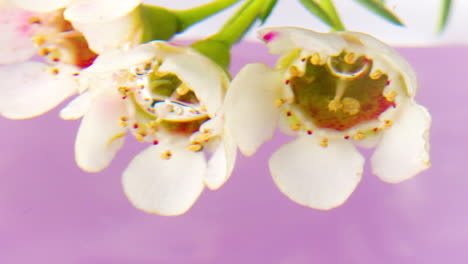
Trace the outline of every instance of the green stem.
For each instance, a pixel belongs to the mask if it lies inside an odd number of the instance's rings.
[[[180,23],[179,33],[183,31],[192,25],[207,18],[208,17],[214,15],[240,1],[238,0],[215,0],[215,1],[199,6],[190,9],[184,10],[173,11],[179,19]]]
[[[265,0],[249,0],[232,16],[216,34],[213,35],[208,39],[222,42],[229,46],[231,46],[240,40],[257,20],[261,14],[265,6]]]

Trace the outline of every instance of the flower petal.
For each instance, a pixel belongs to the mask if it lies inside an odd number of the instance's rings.
[[[65,7],[73,0],[48,0],[44,1],[30,0],[7,0],[16,6],[20,7],[26,10],[37,12],[48,12],[60,9]]]
[[[32,27],[29,21],[33,14],[22,9],[9,7],[3,8],[0,6],[0,64],[9,64],[24,61],[32,57],[36,51],[36,48],[31,40]]]
[[[125,104],[116,96],[112,94],[104,94],[94,99],[82,121],[78,132],[75,144],[75,158],[79,167],[86,171],[93,172],[97,172],[107,167],[123,144],[126,129],[120,126],[119,119],[126,114]]]
[[[204,187],[203,182],[203,178],[206,168],[206,162],[202,152],[193,152],[186,149],[183,144],[165,145],[158,145],[149,147],[134,158],[125,171],[123,175],[123,188],[128,198],[132,203],[136,207],[147,212],[165,215],[178,215],[183,213],[189,209],[194,203],[201,193]],[[161,158],[161,154],[167,150],[173,155],[168,159]]]
[[[67,120],[78,119],[80,118],[86,113],[90,106],[91,102],[91,98],[89,92],[85,92],[75,98],[64,107],[60,112],[60,117]]]
[[[321,147],[318,137],[312,136],[302,136],[294,141],[283,146],[271,156],[269,164],[274,181],[281,191],[292,200],[302,205],[318,209],[330,209],[338,206],[347,200],[359,182],[363,171],[364,159],[362,156],[350,142],[343,140],[330,140],[328,147]]]
[[[86,69],[86,72],[100,73],[101,72],[112,72],[120,70],[129,68],[136,65],[152,60],[155,56],[155,50],[150,42],[146,44],[140,45],[132,49],[128,50],[111,49],[105,52],[98,56],[94,62],[90,67]]]
[[[207,187],[213,190],[220,188],[228,179],[233,171],[237,153],[237,148],[234,141],[232,137],[225,133],[222,141],[217,148],[210,159],[208,163],[207,171],[204,177],[204,181]]]
[[[429,143],[428,138],[431,121],[431,117],[427,110],[422,106],[412,102],[404,107],[400,114],[400,118],[396,120],[391,128],[383,132],[382,138],[375,151],[371,159],[373,172],[381,179],[386,182],[397,183],[410,178],[414,176],[418,173],[430,167],[429,150]]]
[[[201,103],[204,104],[209,114],[212,116],[218,111],[222,103],[222,101],[227,84],[227,77],[222,69],[209,59],[200,54],[185,52],[187,53],[172,54],[166,57],[159,69],[160,72],[167,72],[175,74],[194,91]]]
[[[24,63],[0,67],[0,78],[2,81],[2,95],[0,98],[0,112],[4,117],[15,119],[30,118],[45,113],[59,104],[64,100],[77,92],[78,84],[76,79],[72,74],[77,72],[77,68],[69,65],[62,65],[56,68],[58,72],[53,73],[50,66],[37,62],[26,62]]]
[[[281,75],[266,65],[262,64],[248,64],[237,75],[232,82],[230,87],[226,95],[224,108],[225,112],[226,128],[232,135],[241,152],[248,156],[253,155],[262,143],[272,138],[275,130],[279,112],[278,108],[275,104],[275,100],[281,98]]]
[[[297,27],[267,27],[257,30],[258,38],[265,42],[269,48],[271,53],[276,54],[282,54],[290,52],[292,49],[299,48],[309,50],[313,49],[313,51],[321,53],[324,52],[329,55],[332,55],[340,53],[346,45],[346,41],[343,38],[336,34],[324,33],[317,32],[303,28]]]
[[[110,0],[87,0],[83,1],[75,1],[68,7],[64,13],[65,18],[73,23],[74,28],[78,29],[86,37],[89,47],[94,51],[99,54],[111,48],[125,48],[139,44],[141,37],[141,30],[142,22],[140,16],[140,11],[136,7],[142,2],[138,0],[133,0],[129,1],[125,0],[114,1]]]

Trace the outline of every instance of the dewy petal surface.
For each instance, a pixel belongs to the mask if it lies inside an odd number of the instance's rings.
[[[89,92],[85,92],[75,98],[67,104],[67,106],[62,109],[60,113],[60,117],[67,120],[78,119],[80,118],[86,113],[90,106],[91,102],[91,97]]]
[[[0,78],[2,82],[0,102],[0,113],[7,118],[18,119],[34,117],[50,110],[67,98],[77,92],[78,84],[73,75],[78,69],[69,65],[60,65],[61,67],[57,68],[59,72],[56,74],[50,72],[51,68],[44,64],[37,62],[26,62],[18,64],[5,66],[0,67]]]
[[[364,158],[349,141],[343,140],[330,140],[326,148],[321,146],[318,138],[314,136],[301,136],[292,142],[282,146],[279,150],[274,153],[270,159],[269,166],[275,183],[284,194],[294,201],[302,205],[318,209],[330,209],[338,206],[345,202],[358,184],[361,178],[364,162]]]
[[[188,53],[184,53],[172,54],[166,57],[162,65],[160,66],[159,71],[173,73],[175,74],[194,91],[201,103],[205,105],[208,113],[212,116],[218,111],[222,103],[224,93],[223,82],[228,80],[223,80],[224,74],[222,69],[209,59],[199,54],[186,52]]]
[[[86,171],[93,172],[97,172],[107,167],[124,142],[124,137],[126,130],[119,123],[120,118],[126,114],[125,106],[122,101],[114,94],[103,93],[101,96],[95,98],[83,119],[79,128],[75,144],[75,158],[79,167]]]
[[[241,152],[245,155],[249,156],[254,154],[260,145],[267,140],[272,138],[275,131],[279,113],[279,109],[275,104],[275,100],[281,98],[281,74],[273,70],[269,66],[262,64],[249,64],[242,69],[233,80],[225,98],[225,112],[226,128],[232,135]]]
[[[373,172],[381,179],[386,182],[397,183],[412,177],[418,173],[430,167],[429,150],[429,142],[428,140],[431,121],[431,117],[427,110],[422,106],[412,102],[404,107],[400,114],[400,118],[396,120],[391,128],[384,132],[381,142],[378,145],[371,159]]]
[[[32,28],[29,19],[33,14],[21,9],[8,6],[4,7],[0,6],[0,64],[7,64],[24,61],[32,57],[36,51],[36,48],[31,40],[31,34]]]
[[[204,177],[204,181],[207,187],[213,190],[220,188],[228,179],[233,171],[237,152],[237,148],[233,139],[228,133],[225,133],[222,140],[210,159],[208,163],[207,171]]]
[[[161,144],[156,146],[151,146],[136,156],[131,162],[123,174],[123,187],[127,196],[134,206],[147,212],[165,215],[178,215],[183,213],[189,209],[194,203],[201,193],[204,187],[203,182],[203,178],[206,168],[206,162],[202,152],[194,152],[187,150],[184,144],[166,145]],[[170,159],[165,159],[161,158],[161,154],[167,150],[171,150],[171,155]]]
[[[40,1],[36,0],[7,0],[13,4],[26,10],[38,12],[48,12],[56,10],[62,8],[66,7],[72,0],[44,0]]]

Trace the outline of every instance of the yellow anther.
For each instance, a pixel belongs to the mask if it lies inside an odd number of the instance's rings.
[[[359,131],[354,135],[353,139],[357,141],[363,140],[365,138],[365,134],[361,131]]]
[[[398,94],[398,92],[394,90],[390,92],[386,95],[383,96],[388,100],[386,101],[393,102]]]
[[[42,48],[38,50],[38,55],[41,56],[46,56],[50,54],[51,52],[51,50],[47,48]]]
[[[197,139],[201,141],[201,142],[205,142],[210,141],[208,140],[212,138],[212,137],[211,133],[209,131],[205,131],[207,132],[202,133],[197,136]]]
[[[290,129],[294,131],[298,131],[301,127],[301,124],[299,123],[294,123],[296,124],[292,124],[290,127]]]
[[[143,142],[144,140],[144,136],[138,133],[134,135],[136,136],[135,137],[139,142]]]
[[[45,36],[41,35],[37,35],[33,37],[32,40],[36,45],[40,46],[44,44],[47,40],[47,38]]]
[[[354,115],[358,113],[360,110],[360,105],[359,101],[353,98],[349,97],[346,97],[342,99],[343,108],[343,112],[350,115]]]
[[[380,70],[375,70],[375,71],[371,73],[369,77],[374,80],[376,80],[380,78],[383,74]]]
[[[29,24],[41,24],[41,19],[38,17],[30,17],[28,20]]]
[[[392,126],[393,124],[394,123],[390,120],[385,120],[384,123],[383,129],[386,129]]]
[[[330,101],[328,105],[328,109],[333,112],[335,112],[342,108],[343,106],[343,105],[339,99],[334,99]]]
[[[59,74],[59,69],[57,68],[47,68],[47,71],[51,74],[55,75]]]
[[[200,110],[204,111],[205,113],[207,110],[206,106],[202,104],[201,106],[200,104]]]
[[[290,67],[289,70],[290,75],[294,77],[295,76],[299,76],[301,75],[301,71],[300,70],[297,66],[294,65]]]
[[[172,156],[172,155],[171,151],[167,150],[166,151],[160,154],[160,157],[163,159],[167,160],[171,158]]]
[[[354,52],[351,52],[347,53],[344,57],[344,59],[345,63],[349,64],[353,64],[356,60],[356,57]]]
[[[310,62],[314,65],[319,65],[320,63],[321,58],[320,57],[319,53],[314,53],[310,58]]]
[[[285,103],[286,101],[287,100],[280,98],[282,99],[276,99],[275,102],[275,106],[279,107]]]
[[[183,84],[179,86],[176,90],[176,93],[180,96],[182,96],[186,94],[190,91],[190,89],[184,82]]]
[[[120,93],[125,96],[127,95],[130,90],[128,87],[126,87],[122,86],[118,88],[119,93]]]
[[[192,143],[192,144],[188,146],[188,150],[195,152],[197,152],[203,149],[203,147],[200,143],[196,142],[197,143]]]
[[[321,146],[324,147],[328,147],[328,138],[324,138],[320,143]]]

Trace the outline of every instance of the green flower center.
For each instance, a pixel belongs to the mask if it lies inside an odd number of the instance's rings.
[[[372,71],[372,60],[362,56],[357,58],[353,52],[343,52],[339,55],[330,57],[327,62],[321,64],[319,55],[315,54],[301,60],[305,64],[305,71],[301,72],[295,65],[290,67],[291,78],[285,82],[290,86],[294,96],[294,104],[304,117],[310,118],[317,127],[344,131],[364,122],[378,119],[379,115],[391,107],[396,106],[390,95],[383,96],[383,90],[389,83],[388,76],[378,70]]]

